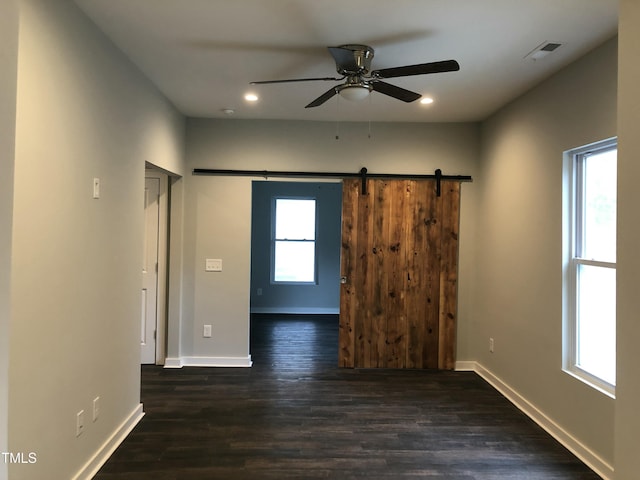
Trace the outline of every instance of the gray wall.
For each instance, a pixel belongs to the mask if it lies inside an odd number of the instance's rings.
[[[134,66],[97,29],[71,1],[21,0],[20,6],[15,170],[13,188],[11,282],[8,395],[9,399],[8,422],[9,452],[36,452],[38,463],[9,465],[10,480],[71,479],[78,473],[88,474],[93,458],[105,454],[113,435],[122,435],[121,426],[135,421],[140,415],[140,370],[141,264],[143,233],[144,164],[146,160],[174,173],[183,173],[184,119]],[[76,412],[85,410],[85,433],[75,438]],[[93,177],[101,178],[101,199],[92,199]],[[92,423],[92,400],[101,397],[100,417]],[[7,221],[3,199],[2,226]],[[4,168],[0,180],[4,189]],[[6,3],[2,2],[2,21]]]
[[[17,88],[18,34],[18,0],[0,1],[0,452],[8,452],[8,397],[10,313],[12,238],[13,194],[15,151],[16,100]],[[0,462],[0,479],[6,479],[7,467],[4,462]]]
[[[479,128],[477,124],[422,124],[378,123],[372,125],[372,139],[368,138],[368,124],[346,123],[340,125],[340,140],[335,139],[335,122],[305,122],[189,119],[187,130],[187,168],[210,168],[262,170],[357,171],[366,166],[371,172],[432,174],[439,167],[446,174],[476,174],[479,149]],[[250,362],[249,341],[251,230],[251,182],[262,178],[185,176],[184,285],[180,358],[169,359],[171,364],[246,365]],[[469,359],[467,326],[473,313],[469,304],[473,288],[472,273],[475,251],[476,183],[465,183],[462,188],[461,213],[458,355],[460,359]],[[206,258],[223,258],[223,273],[206,273],[204,267]],[[202,338],[204,324],[212,324],[212,338]]]
[[[617,293],[617,373],[615,428],[615,459],[616,479],[621,480],[636,478],[640,469],[640,415],[637,408],[640,403],[640,376],[637,371],[640,364],[640,323],[639,319],[640,301],[638,275],[640,271],[640,224],[639,220],[640,194],[638,183],[640,176],[640,137],[639,133],[640,117],[640,64],[638,60],[640,53],[640,3],[635,0],[620,0],[618,104],[619,159],[618,164],[618,246]]]
[[[339,313],[339,295],[342,189],[341,183],[254,181],[252,185],[251,282],[251,313]],[[316,241],[317,263],[317,283],[313,285],[297,285],[275,284],[271,282],[272,199],[276,196],[283,196],[315,198],[317,203],[317,234]],[[258,288],[262,293],[258,295]]]
[[[614,400],[562,371],[563,293],[563,189],[566,180],[563,176],[563,151],[616,135],[616,90],[617,52],[615,38],[600,47],[502,109],[482,124],[482,161],[478,181],[480,188],[478,246],[482,254],[478,256],[475,282],[477,290],[474,304],[472,357],[556,425],[594,465],[609,473],[613,464]],[[495,353],[489,353],[488,340],[491,336],[495,341]]]

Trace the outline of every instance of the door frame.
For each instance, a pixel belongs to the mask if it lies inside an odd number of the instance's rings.
[[[164,365],[167,352],[167,297],[168,293],[167,284],[167,276],[169,255],[168,248],[169,201],[169,180],[168,175],[164,172],[147,163],[145,166],[145,178],[155,178],[159,179],[159,192],[158,205],[159,211],[158,216],[159,220],[158,227],[158,257],[156,311],[156,324],[155,329],[156,333],[155,344],[155,365]]]

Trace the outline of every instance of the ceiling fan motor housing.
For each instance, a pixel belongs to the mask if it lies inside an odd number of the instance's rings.
[[[368,74],[371,68],[371,62],[374,56],[374,49],[366,45],[354,44],[340,45],[338,48],[351,51],[352,58],[345,62],[336,59],[336,66],[338,73],[347,76]]]

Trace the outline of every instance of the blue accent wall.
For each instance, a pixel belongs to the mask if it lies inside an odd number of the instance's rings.
[[[342,183],[253,181],[252,188],[251,279],[251,313],[276,313],[323,314],[339,312],[340,276],[341,211],[342,201]],[[271,282],[271,238],[273,198],[277,196],[315,198],[317,202],[317,216],[318,226],[316,243],[317,261],[317,283],[311,285],[305,284],[291,285]]]

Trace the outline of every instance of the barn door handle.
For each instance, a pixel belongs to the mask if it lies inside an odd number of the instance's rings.
[[[340,283],[342,284],[346,284],[347,282],[347,277],[345,276],[341,276],[340,279]]]

